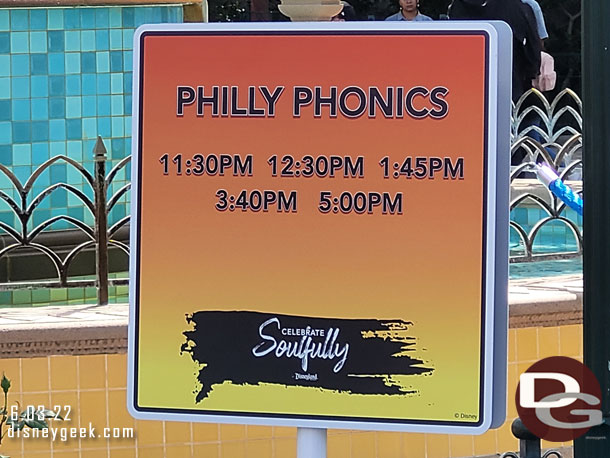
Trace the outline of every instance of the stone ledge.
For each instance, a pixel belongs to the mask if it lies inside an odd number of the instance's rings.
[[[126,353],[127,349],[127,337],[128,305],[93,306],[61,306],[15,309],[4,309],[0,311],[0,358],[33,357],[70,354],[74,355]]]
[[[514,328],[544,326],[542,327],[557,326],[582,323],[582,312],[583,296],[582,275],[564,275],[566,276],[550,277],[511,281],[509,288],[509,327]]]
[[[127,349],[127,338],[119,339],[105,339],[73,339],[67,340],[49,339],[24,342],[16,342],[0,343],[0,358],[21,358],[38,357],[54,355],[77,355],[100,354],[117,354],[126,353]]]
[[[75,306],[61,306],[0,309],[0,358],[32,357],[69,354],[74,355],[123,353],[127,351],[128,306],[124,303],[104,306],[89,305]],[[582,323],[582,276],[578,275],[510,281],[509,289],[509,325],[512,328],[546,326],[555,326]]]

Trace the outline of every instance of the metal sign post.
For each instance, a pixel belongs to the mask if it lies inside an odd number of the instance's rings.
[[[608,183],[610,175],[610,111],[610,30],[607,25],[610,14],[610,3],[606,0],[588,0],[582,2],[583,24],[583,102],[584,114],[583,132],[584,194],[584,225],[585,237],[583,263],[584,285],[583,334],[584,363],[595,373],[602,391],[601,407],[604,423],[591,429],[582,437],[575,441],[575,457],[580,458],[605,458],[609,456],[610,446],[610,285],[607,268],[610,264],[610,187]]]
[[[298,427],[297,430],[297,458],[326,458],[327,454],[327,430],[325,429]]]

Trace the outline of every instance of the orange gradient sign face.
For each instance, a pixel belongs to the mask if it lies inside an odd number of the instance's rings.
[[[134,190],[130,338],[130,410],[136,417],[285,425],[308,425],[373,429],[481,431],[489,426],[490,409],[483,393],[490,389],[488,355],[492,344],[489,265],[494,209],[490,193],[495,175],[489,111],[496,93],[490,93],[490,35],[488,30],[336,30],[327,26],[314,30],[224,30],[220,27],[180,29],[149,28],[138,33],[134,135]]]

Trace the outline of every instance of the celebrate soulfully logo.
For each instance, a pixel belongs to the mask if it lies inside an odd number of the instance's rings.
[[[338,342],[340,328],[315,329],[310,326],[298,329],[282,327],[279,318],[273,317],[261,324],[259,328],[259,334],[263,341],[252,349],[253,355],[258,358],[272,355],[278,358],[297,358],[301,360],[301,369],[307,372],[309,359],[338,360],[333,367],[333,372],[337,373],[342,369],[347,359],[349,351],[349,343],[342,344]],[[288,336],[295,336],[297,339],[289,339]]]
[[[187,322],[193,327],[183,333],[187,340],[180,348],[202,367],[196,377],[200,385],[195,391],[196,401],[201,402],[210,396],[215,386],[229,382],[233,385],[246,385],[273,384],[283,386],[297,386],[357,394],[402,395],[414,393],[407,378],[394,376],[431,374],[434,370],[430,362],[417,357],[417,340],[411,330],[413,323],[397,319],[391,320],[323,318],[241,311],[201,311],[187,317]]]

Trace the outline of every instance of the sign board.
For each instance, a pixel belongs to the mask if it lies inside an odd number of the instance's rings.
[[[497,124],[510,115],[497,110],[510,104],[509,84],[498,79],[499,32],[490,24],[445,23],[421,26],[383,23],[333,24],[146,26],[136,31],[133,118],[131,312],[129,334],[129,410],[136,418],[302,426],[476,434],[486,431],[504,411],[492,386],[503,386],[501,365],[507,348],[494,342],[506,327],[506,294],[495,295],[498,287],[506,291],[507,246],[496,246],[497,231],[505,241],[508,227],[495,227],[507,214],[507,199],[496,203],[496,178],[508,173],[508,151],[498,152],[498,144],[507,145],[509,130],[496,137]]]

